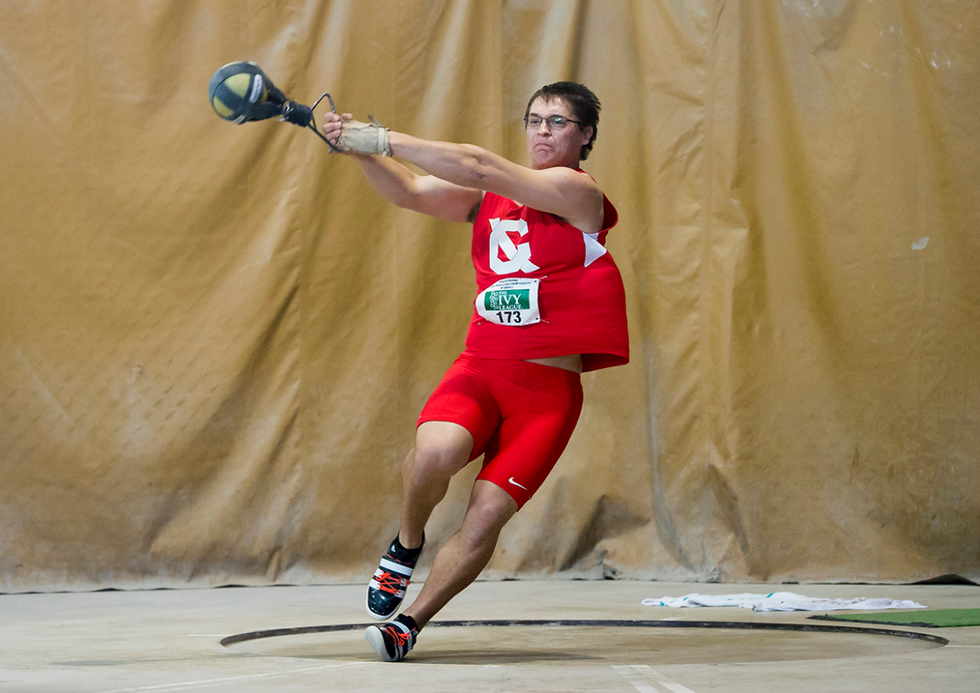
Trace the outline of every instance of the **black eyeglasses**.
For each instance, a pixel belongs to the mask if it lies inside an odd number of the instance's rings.
[[[525,127],[538,129],[543,122],[547,122],[549,130],[562,130],[570,123],[574,123],[580,125],[585,125],[580,121],[575,120],[563,116],[553,115],[546,118],[536,115],[529,115],[524,119]]]

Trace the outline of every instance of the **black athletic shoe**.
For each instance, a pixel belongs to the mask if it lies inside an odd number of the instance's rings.
[[[398,610],[405,596],[413,572],[424,547],[424,534],[423,543],[418,549],[404,549],[396,536],[388,550],[381,560],[378,568],[369,583],[366,599],[366,608],[369,615],[375,620],[384,621],[392,617]]]
[[[418,629],[413,619],[403,615],[399,615],[391,622],[385,625],[368,627],[365,632],[366,639],[383,661],[388,662],[402,661],[412,649],[417,639]]]

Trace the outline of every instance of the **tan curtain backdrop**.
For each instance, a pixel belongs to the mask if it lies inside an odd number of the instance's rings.
[[[308,104],[329,90],[341,109],[423,137],[474,143],[525,162],[522,118],[529,93],[544,83],[570,78],[591,85],[604,104],[595,151],[586,164],[622,214],[607,243],[627,282],[632,354],[630,365],[584,376],[587,406],[568,450],[539,495],[507,526],[488,576],[602,576],[683,580],[913,581],[951,572],[980,580],[980,5],[976,0],[550,0],[153,0],[141,3],[9,0],[0,11],[0,590],[362,581],[396,529],[401,460],[412,444],[416,416],[432,388],[461,349],[474,291],[468,229],[395,209],[372,191],[353,164],[298,127],[273,121],[236,126],[217,119],[206,100],[213,70],[230,60],[256,60],[290,97]],[[433,547],[450,536],[464,508],[475,465],[458,478],[428,527]]]

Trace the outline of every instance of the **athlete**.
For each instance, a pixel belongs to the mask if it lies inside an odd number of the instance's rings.
[[[424,529],[430,514],[446,494],[451,476],[483,454],[483,462],[459,530],[441,548],[417,598],[388,624],[368,627],[366,638],[383,661],[401,661],[414,646],[419,632],[450,599],[475,580],[490,559],[503,526],[526,503],[544,481],[568,443],[582,408],[581,373],[628,362],[624,289],[619,271],[604,246],[606,234],[617,222],[617,212],[590,175],[578,168],[594,146],[601,104],[588,87],[569,81],[542,86],[529,100],[524,121],[530,166],[514,163],[477,146],[424,140],[371,123],[355,122],[350,114],[326,114],[323,133],[333,145],[352,154],[371,185],[393,204],[449,221],[473,223],[472,256],[477,278],[478,293],[463,352],[434,391],[419,417],[414,448],[404,460],[400,528],[368,586],[367,611],[377,621],[387,621],[399,610],[425,541]],[[426,173],[417,174],[394,158],[410,162]]]

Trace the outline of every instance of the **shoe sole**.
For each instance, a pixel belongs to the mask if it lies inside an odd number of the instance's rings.
[[[388,654],[383,635],[380,629],[376,626],[369,626],[365,631],[365,638],[370,645],[382,660],[386,662],[394,662],[395,660]]]

